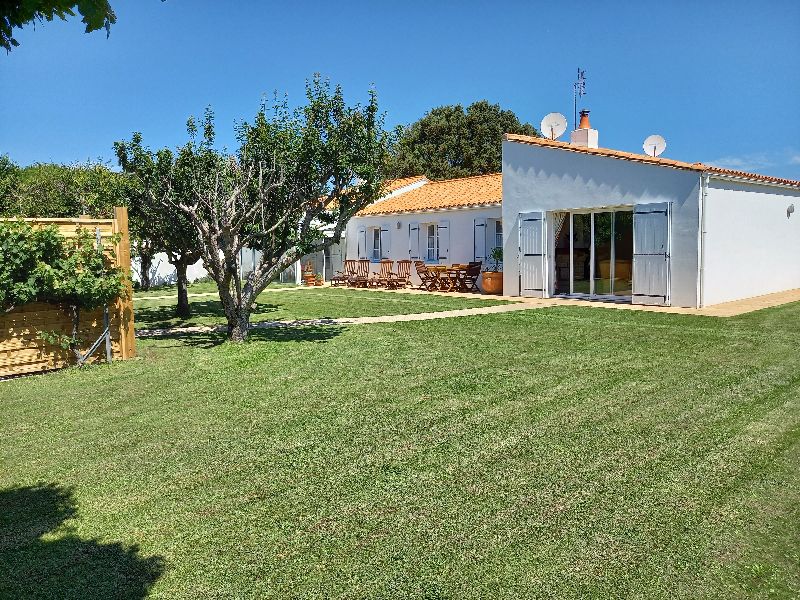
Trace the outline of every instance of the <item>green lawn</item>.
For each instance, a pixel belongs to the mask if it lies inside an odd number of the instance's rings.
[[[372,316],[431,312],[507,303],[506,302],[476,295],[476,299],[423,294],[408,294],[340,288],[320,288],[313,287],[284,291],[265,291],[259,296],[250,321],[283,320]],[[199,325],[224,324],[226,320],[219,299],[215,296],[189,298],[193,314],[186,320],[174,316],[176,299],[156,300],[135,296],[135,325],[136,329]]]
[[[729,319],[572,307],[410,323],[256,331],[248,345],[226,345],[215,335],[141,341],[137,360],[0,383],[0,597],[141,598],[147,591],[157,598],[677,598],[793,598],[800,590],[800,303]]]
[[[146,292],[142,291],[135,291],[134,298],[137,299],[149,297],[170,296],[177,296],[177,289],[175,285],[165,285],[163,286],[157,286]],[[217,289],[216,284],[212,281],[200,281],[198,282],[189,284],[188,291],[191,294],[217,293]],[[274,282],[268,286],[272,289],[298,287],[294,284]]]

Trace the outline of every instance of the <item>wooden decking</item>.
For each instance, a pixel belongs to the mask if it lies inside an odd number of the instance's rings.
[[[524,303],[535,307],[568,306],[582,306],[596,308],[606,308],[624,310],[636,310],[640,311],[718,317],[731,317],[763,309],[800,301],[800,289],[786,291],[714,305],[698,309],[691,308],[638,305],[626,303],[618,303],[566,298],[529,298],[510,296],[482,296],[477,294],[448,292],[431,292],[412,289],[394,290],[394,293],[407,293],[438,294],[471,298],[489,298]]]

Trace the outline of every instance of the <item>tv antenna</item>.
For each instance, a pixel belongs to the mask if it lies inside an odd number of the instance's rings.
[[[566,131],[567,125],[567,120],[565,116],[557,112],[553,112],[548,114],[542,119],[540,129],[543,135],[548,136],[551,140],[555,140],[561,136]]]
[[[662,136],[653,134],[649,136],[644,140],[643,147],[644,153],[650,156],[656,157],[662,154],[666,147],[666,141]]]
[[[573,83],[574,109],[574,129],[577,129],[577,124],[578,108],[577,110],[578,99],[582,97],[586,94],[586,87],[585,70],[578,68],[577,80]]]

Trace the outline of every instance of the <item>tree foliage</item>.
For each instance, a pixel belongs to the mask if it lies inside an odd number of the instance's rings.
[[[214,116],[207,111],[203,124],[203,140],[198,144],[190,127],[190,140],[179,153],[188,157],[184,164],[190,167],[191,201],[179,201],[183,194],[167,195],[167,203],[188,217],[199,233],[204,264],[217,286],[227,319],[229,340],[240,341],[247,337],[251,307],[262,290],[287,267],[305,254],[338,242],[348,221],[355,213],[380,197],[390,146],[390,135],[384,131],[375,93],[371,92],[367,105],[347,106],[340,87],[333,88],[317,76],[307,84],[305,107],[291,111],[284,102],[270,108],[262,107],[252,123],[245,123],[237,130],[241,147],[236,156],[226,156],[214,150]],[[260,259],[243,282],[240,278],[240,252],[245,246],[261,250]],[[327,236],[321,229],[327,226]]]
[[[116,22],[116,16],[107,0],[8,0],[0,3],[0,45],[8,52],[14,47],[19,46],[18,42],[13,36],[13,29],[32,23],[54,20],[56,18],[63,20],[76,15],[75,10],[81,15],[87,33],[104,28],[108,36],[110,32],[110,26]]]
[[[196,152],[194,141],[197,132],[194,122],[191,118],[188,127],[193,136],[192,142],[175,152],[166,148],[154,151],[144,146],[141,133],[134,133],[130,141],[119,141],[114,144],[119,163],[129,180],[127,190],[131,236],[134,241],[134,251],[140,259],[141,266],[140,280],[144,289],[148,288],[147,276],[152,258],[157,252],[165,252],[176,269],[177,276],[178,298],[176,314],[184,318],[189,316],[187,268],[201,258],[198,233],[193,223],[174,205],[190,201],[193,193],[192,178],[195,172],[214,168],[202,162],[217,155],[205,151],[201,142],[201,152]]]
[[[0,216],[7,216],[10,214],[13,194],[17,188],[19,179],[20,169],[7,155],[0,155]]]
[[[390,167],[393,176],[400,177],[423,174],[432,179],[444,179],[501,172],[502,137],[505,132],[539,136],[539,132],[530,124],[521,122],[515,114],[485,100],[481,100],[472,104],[465,109],[460,105],[450,105],[434,108],[415,123],[402,130]]]
[[[83,214],[98,218],[111,218],[114,206],[119,206],[127,195],[125,188],[127,183],[121,175],[110,170],[104,164],[87,162],[83,164],[67,165],[48,163],[39,163],[23,168],[18,167],[7,157],[0,157],[0,216],[16,216],[46,218],[74,217]]]

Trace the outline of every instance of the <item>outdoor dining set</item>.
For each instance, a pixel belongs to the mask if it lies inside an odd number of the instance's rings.
[[[378,264],[378,270],[371,273],[371,264],[377,264],[367,258],[359,260],[345,260],[343,271],[338,271],[330,281],[332,286],[345,285],[349,287],[399,289],[412,286],[411,269],[413,264],[420,281],[417,289],[429,291],[462,292],[480,292],[477,282],[481,272],[481,262],[471,262],[467,264],[433,265],[421,261],[401,260],[381,260]]]

